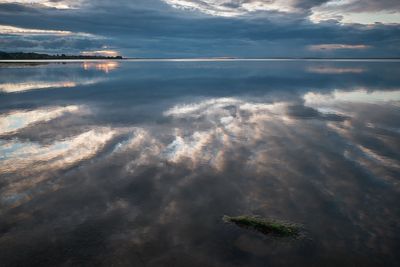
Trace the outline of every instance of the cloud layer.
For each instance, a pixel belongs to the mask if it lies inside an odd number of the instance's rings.
[[[133,1],[119,0],[111,2],[103,1],[0,1],[0,50],[13,51],[17,50],[56,53],[78,53],[85,51],[115,50],[125,56],[152,57],[233,56],[246,57],[324,56],[393,57],[399,56],[399,35],[398,6],[397,1],[307,1],[278,1],[190,0],[169,0]],[[339,44],[346,46],[361,45],[371,47],[367,50],[349,51],[344,49],[311,51],[308,46]]]

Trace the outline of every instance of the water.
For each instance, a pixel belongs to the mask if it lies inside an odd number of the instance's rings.
[[[337,61],[227,61],[127,62],[83,62],[1,63],[0,69],[0,266],[400,266],[400,232],[400,62]],[[226,224],[222,220],[223,215],[237,216],[243,214],[254,214],[303,224],[305,237],[298,240],[280,240]]]

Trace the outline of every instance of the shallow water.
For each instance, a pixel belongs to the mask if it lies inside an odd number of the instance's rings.
[[[128,62],[0,63],[0,266],[400,266],[400,232],[400,62],[256,61],[229,61],[211,62]],[[305,237],[298,240],[282,240],[267,237],[223,222],[221,217],[253,214],[303,224]]]

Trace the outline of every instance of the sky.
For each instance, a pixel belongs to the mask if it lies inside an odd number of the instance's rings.
[[[118,55],[128,57],[306,57],[400,57],[400,1],[396,0],[208,0],[64,0],[0,0],[0,51],[42,52],[47,53]]]

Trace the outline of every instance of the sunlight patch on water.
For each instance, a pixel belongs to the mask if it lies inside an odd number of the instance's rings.
[[[108,73],[115,70],[119,67],[119,63],[115,61],[113,62],[84,62],[83,61],[82,66],[84,70],[88,70],[93,69],[101,71],[105,73]]]

